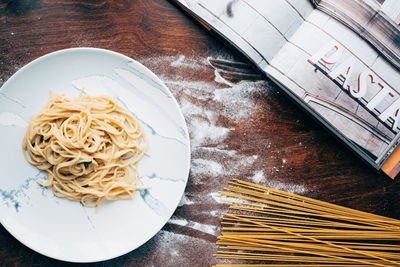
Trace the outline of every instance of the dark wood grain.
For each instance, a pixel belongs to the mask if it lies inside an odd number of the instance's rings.
[[[119,52],[138,60],[151,69],[166,82],[182,107],[192,139],[192,168],[185,194],[186,200],[178,207],[169,223],[154,237],[141,247],[121,257],[104,262],[91,264],[97,266],[209,266],[218,262],[212,255],[216,250],[215,242],[220,230],[221,213],[227,209],[226,205],[214,199],[214,195],[233,178],[240,178],[296,192],[307,196],[361,210],[400,219],[400,183],[398,179],[394,181],[382,174],[377,174],[291,102],[274,83],[266,79],[248,62],[237,54],[235,50],[225,45],[211,35],[167,0],[148,1],[144,0],[99,1],[35,0],[6,1],[0,0],[0,86],[20,68],[39,56],[61,49],[73,47],[99,47]],[[21,244],[0,225],[0,266],[38,266],[71,265],[42,256]],[[210,129],[209,136],[199,140],[197,121],[207,122]],[[229,130],[221,139],[213,136],[213,126]],[[232,86],[218,82],[215,75],[216,69]],[[188,64],[174,65],[183,56]],[[219,92],[226,98],[226,102],[216,99]],[[241,108],[246,110],[247,116],[238,117]],[[204,113],[193,113],[195,107],[203,109]],[[213,163],[201,168],[204,162]],[[207,117],[207,111],[211,111],[213,116]],[[220,169],[211,169],[217,163]]]

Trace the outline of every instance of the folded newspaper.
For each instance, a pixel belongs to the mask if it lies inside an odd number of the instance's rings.
[[[377,170],[382,170],[393,179],[400,170],[400,151],[397,147],[400,141],[400,33],[398,24],[400,11],[400,0],[213,0],[172,0],[209,30],[222,37],[246,56],[268,77],[279,85],[285,92],[364,160]]]

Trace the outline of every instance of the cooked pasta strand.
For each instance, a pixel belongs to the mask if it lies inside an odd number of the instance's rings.
[[[87,96],[82,93],[73,98],[69,98],[63,95],[52,95],[41,111],[32,118],[22,143],[25,159],[38,168],[47,172],[48,180],[39,182],[42,186],[51,187],[56,196],[78,201],[87,206],[99,206],[102,200],[128,199],[132,198],[139,185],[138,181],[139,175],[137,169],[138,162],[146,154],[148,142],[139,122],[109,96]]]

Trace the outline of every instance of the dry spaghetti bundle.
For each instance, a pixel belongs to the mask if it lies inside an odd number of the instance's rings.
[[[301,196],[239,180],[232,180],[230,184],[221,194],[227,197],[224,201],[232,203],[230,212],[224,214],[222,232],[218,239],[219,250],[215,256],[218,258],[235,259],[242,263],[229,266],[260,266],[264,265],[275,266],[323,266],[400,266],[400,220],[388,218]],[[221,264],[216,266],[228,266],[227,264]],[[252,264],[243,264],[248,261]]]

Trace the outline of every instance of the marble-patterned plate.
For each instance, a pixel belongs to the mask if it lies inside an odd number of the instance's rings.
[[[184,118],[175,99],[169,90],[158,77],[145,67],[129,57],[107,50],[92,48],[72,48],[51,53],[35,60],[22,68],[9,79],[0,90],[0,220],[3,226],[16,238],[30,248],[49,257],[72,262],[93,262],[113,258],[134,250],[155,235],[168,220],[176,208],[183,194],[187,182],[190,164],[190,146],[187,128]],[[37,180],[46,179],[46,174],[28,163],[23,156],[21,143],[32,115],[39,111],[48,100],[50,90],[70,96],[76,96],[83,86],[89,95],[107,94],[113,97],[140,121],[149,139],[149,155],[142,159],[139,165],[141,183],[150,189],[137,191],[132,200],[104,201],[98,210],[84,207],[78,202],[56,197],[49,188],[44,188],[37,184]]]

